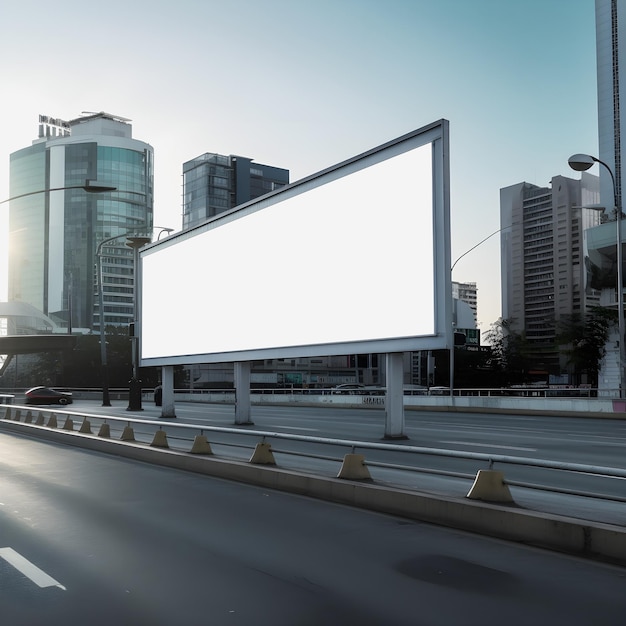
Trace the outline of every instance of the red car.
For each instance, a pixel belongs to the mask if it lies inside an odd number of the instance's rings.
[[[26,404],[31,404],[46,405],[53,404],[66,405],[73,402],[72,395],[69,393],[57,391],[56,390],[41,386],[37,386],[32,388],[25,392]]]

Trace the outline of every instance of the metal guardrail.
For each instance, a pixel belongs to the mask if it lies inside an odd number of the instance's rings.
[[[397,444],[379,443],[320,437],[251,429],[201,425],[101,415],[62,409],[48,409],[42,410],[23,405],[8,405],[0,408],[0,419],[29,423],[35,427],[56,428],[74,431],[73,418],[82,418],[81,431],[86,421],[90,426],[86,434],[91,434],[91,422],[102,424],[119,426],[122,432],[119,439],[146,445],[170,448],[169,443],[163,444],[163,440],[167,441],[167,433],[157,441],[157,433],[165,433],[164,426],[171,432],[176,432],[177,436],[169,436],[180,447],[179,452],[191,452],[193,438],[190,433],[206,437],[206,433],[235,435],[239,438],[253,438],[267,445],[270,441],[299,442],[348,450],[347,454],[372,450],[412,455],[461,459],[479,462],[491,470],[497,464],[501,466],[521,466],[539,468],[551,471],[575,473],[607,479],[626,480],[626,469],[505,455],[499,455]],[[564,494],[624,503],[626,497],[610,494],[564,488],[554,485],[504,480],[507,485]],[[364,465],[368,466],[413,473],[424,473],[473,480],[476,475],[443,469],[427,468],[421,466],[364,459]],[[326,454],[315,454],[304,451],[270,448],[274,453],[334,462],[341,464],[345,458]],[[216,438],[208,443],[216,446],[240,448],[254,450],[259,442],[249,444],[220,441]],[[145,429],[149,425],[155,432],[143,432],[144,437],[154,436],[152,443],[134,440],[134,427]],[[62,427],[58,425],[58,416],[63,416],[67,419]],[[133,428],[133,437],[123,437],[128,428]],[[187,442],[188,449],[184,450],[180,442]],[[55,425],[49,425],[54,415]],[[48,424],[43,413],[48,413]]]
[[[550,387],[526,386],[500,388],[454,388],[451,395],[459,397],[471,396],[478,397],[568,397],[572,398],[619,397],[619,389],[603,389],[584,387],[554,386]],[[338,390],[334,387],[314,388],[304,388],[295,386],[283,387],[262,387],[252,386],[251,393],[278,395],[383,395],[387,389],[383,386],[379,387],[368,386],[363,390]],[[405,396],[450,396],[450,390],[445,387],[432,387],[423,389],[407,388],[403,391]],[[175,394],[201,395],[214,394],[234,394],[236,389],[232,388],[218,388],[174,389]],[[85,395],[102,394],[102,388],[88,388],[54,387],[61,390],[73,393],[78,397]],[[22,397],[27,388],[0,388],[0,395],[4,394]],[[111,388],[109,392],[121,396],[128,394],[128,388]],[[143,390],[144,395],[152,396],[154,389],[146,386]]]

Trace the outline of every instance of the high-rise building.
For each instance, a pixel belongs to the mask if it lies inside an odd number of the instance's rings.
[[[255,163],[251,159],[234,155],[227,156],[211,153],[205,153],[183,164],[183,229],[191,228],[222,212],[271,192],[289,183],[289,170]]]
[[[560,375],[564,367],[556,344],[557,322],[561,317],[577,313],[583,314],[599,302],[599,292],[591,289],[587,283],[583,230],[601,223],[600,211],[585,208],[599,203],[599,182],[596,176],[583,172],[580,181],[560,176],[552,177],[551,187],[542,187],[524,182],[500,189],[501,233],[502,318],[510,321],[512,330],[525,336],[538,376]]]
[[[101,323],[96,284],[96,253],[105,240],[112,240],[101,248],[103,297],[105,325],[122,325],[134,320],[133,284],[134,280],[133,253],[126,245],[125,235],[152,233],[153,216],[153,150],[150,145],[132,138],[132,126],[128,119],[102,112],[90,114],[68,121],[40,116],[39,137],[29,146],[10,155],[10,197],[48,190],[11,201],[9,213],[9,299],[28,303],[68,328],[99,328]],[[102,193],[88,193],[82,189],[58,189],[85,185],[86,181],[116,187],[117,191]]]
[[[477,318],[477,286],[476,282],[460,282],[452,281],[452,295],[453,299],[459,300],[468,304],[472,311],[474,316],[474,324],[476,324]]]
[[[596,17],[597,84],[598,108],[599,158],[609,166],[614,174],[618,201],[625,186],[626,166],[621,160],[621,148],[626,140],[626,121],[622,125],[622,111],[626,105],[626,96],[621,96],[626,86],[626,77],[621,79],[621,69],[626,69],[626,37],[620,43],[620,34],[626,33],[626,6],[622,0],[596,0],[595,7]],[[601,201],[611,212],[614,207],[614,191],[610,173],[603,167],[599,167]]]

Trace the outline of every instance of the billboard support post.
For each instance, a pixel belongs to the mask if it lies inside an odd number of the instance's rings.
[[[162,383],[161,381],[162,389],[162,408],[161,417],[166,418],[172,418],[176,417],[175,413],[174,392],[174,366],[163,366],[161,371]]]
[[[404,414],[403,391],[403,353],[386,353],[386,381],[387,387],[385,403],[385,410],[386,414],[384,439],[406,439],[407,437],[404,433]]]
[[[250,417],[251,409],[250,389],[251,369],[249,361],[243,362],[239,361],[234,363],[235,400],[235,424],[240,425],[249,425],[253,424]]]

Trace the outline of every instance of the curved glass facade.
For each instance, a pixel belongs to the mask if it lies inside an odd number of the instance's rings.
[[[88,193],[81,189],[70,189],[33,196],[11,203],[11,259],[9,264],[10,298],[31,303],[60,324],[72,328],[100,329],[97,266],[97,252],[101,258],[105,325],[128,325],[134,318],[133,288],[134,284],[133,252],[126,245],[125,235],[151,235],[153,220],[153,152],[151,146],[131,138],[131,126],[124,120],[103,113],[88,119],[80,118],[70,123],[72,136],[53,137],[11,155],[11,195],[45,189],[81,186],[88,180],[115,187],[118,191],[103,193]]]

